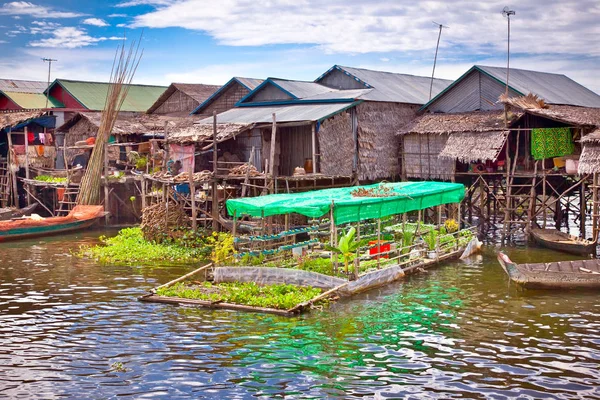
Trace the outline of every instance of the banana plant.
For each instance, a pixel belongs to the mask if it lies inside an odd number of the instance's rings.
[[[346,274],[348,274],[348,266],[353,256],[356,252],[359,246],[359,242],[355,240],[356,230],[354,227],[351,227],[346,234],[342,235],[339,240],[337,247],[327,246],[327,250],[331,251],[338,254],[342,255],[344,259],[345,269]]]

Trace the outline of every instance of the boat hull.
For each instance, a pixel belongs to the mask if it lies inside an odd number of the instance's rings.
[[[569,261],[563,262],[565,266],[570,263],[571,272],[558,270],[533,270],[529,264],[517,264],[513,262],[503,253],[498,253],[498,260],[503,269],[507,274],[511,281],[520,286],[529,289],[600,289],[600,273],[597,272],[598,268],[598,260],[580,260],[574,262],[583,266],[578,269],[592,271],[586,267],[594,266],[596,271],[590,272],[577,272],[573,267],[573,262]],[[541,267],[553,263],[543,264],[532,264]],[[560,266],[560,262],[555,264]]]
[[[571,254],[584,256],[596,253],[596,243],[587,240],[574,238],[569,235],[559,232],[554,232],[550,233],[550,230],[536,229],[532,229],[531,235],[535,243],[543,247]],[[554,237],[558,240],[553,240]]]
[[[19,228],[4,232],[0,232],[0,242],[12,241],[53,235],[80,230],[90,227],[96,222],[96,218],[89,220],[77,221],[56,225]]]

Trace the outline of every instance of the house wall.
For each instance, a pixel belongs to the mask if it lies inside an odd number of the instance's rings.
[[[280,146],[279,175],[286,176],[292,176],[296,167],[304,167],[306,159],[312,159],[312,132],[310,124],[302,126],[285,128],[278,129],[277,133],[280,137]]]
[[[401,139],[396,135],[400,128],[415,118],[419,105],[378,102],[364,102],[357,106],[359,159],[358,172],[360,181],[368,181],[384,179],[393,179],[400,175],[400,143]]]
[[[454,159],[440,158],[438,156],[448,140],[448,134],[410,134],[403,136],[403,163],[404,175],[408,178],[416,178],[426,180],[434,179],[451,180],[455,174],[456,162]]]
[[[19,110],[22,108],[16,104],[11,100],[5,96],[3,95],[1,96],[0,97],[0,110],[11,110],[11,111],[15,110]]]
[[[452,113],[476,111],[479,110],[502,110],[504,105],[498,101],[499,97],[505,92],[505,86],[491,77],[475,70],[456,85],[449,90],[428,107],[428,111],[435,112]],[[509,96],[513,97],[518,96],[518,94],[510,89]]]
[[[319,148],[317,160],[319,171],[325,175],[336,176],[351,176],[353,171],[354,141],[352,131],[350,112],[343,112],[326,120],[321,123],[317,133],[317,139]]]
[[[180,113],[184,115],[191,113],[200,103],[191,97],[184,93],[179,90],[175,90],[173,94],[166,99],[152,114],[169,114]]]
[[[283,100],[289,100],[293,98],[287,94],[280,89],[270,84],[268,84],[262,88],[249,99],[250,102],[261,102]]]
[[[256,170],[263,172],[262,155],[262,135],[260,129],[254,129],[252,130],[241,134],[232,139],[222,143],[219,145],[223,155],[227,152],[237,156],[241,162],[247,162],[249,159],[252,152],[252,148],[254,147],[254,156],[251,163],[258,169]]]
[[[50,95],[62,103],[63,103],[66,108],[81,109],[87,109],[82,105],[72,96],[65,90],[60,85],[56,84],[51,88]]]
[[[336,89],[366,89],[365,85],[357,81],[340,70],[334,69],[328,74],[319,81],[320,84]]]
[[[204,116],[212,116],[215,110],[218,114],[226,111],[233,108],[238,101],[249,93],[248,89],[242,85],[236,82],[219,94],[217,98],[212,101],[205,109],[203,109],[199,115]]]

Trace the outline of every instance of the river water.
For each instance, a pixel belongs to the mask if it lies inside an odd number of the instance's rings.
[[[143,398],[243,398],[260,397],[321,398],[325,397],[364,398],[600,398],[600,299],[597,292],[520,291],[508,283],[495,258],[494,247],[467,262],[452,262],[408,279],[296,318],[225,311],[216,311],[137,302],[137,298],[151,288],[189,271],[192,267],[124,267],[99,265],[73,257],[70,252],[83,244],[96,243],[98,233],[91,232],[81,235],[0,245],[0,398],[74,398],[78,399]],[[565,255],[533,249],[507,249],[516,262],[566,259]],[[111,370],[112,363],[122,363],[125,372]]]

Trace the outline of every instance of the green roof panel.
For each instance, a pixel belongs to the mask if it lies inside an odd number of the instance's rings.
[[[0,92],[0,93],[4,95],[12,101],[19,106],[24,109],[31,110],[42,109],[46,108],[46,96],[41,93],[33,93],[11,92]],[[54,98],[50,97],[48,103],[48,108],[64,107],[61,103]]]
[[[77,100],[89,110],[93,110],[100,111],[104,109],[109,87],[108,83],[77,81],[73,81],[60,79],[56,81],[60,84]],[[122,106],[121,111],[144,112],[150,108],[158,98],[168,87],[162,86],[138,85],[131,85]]]

